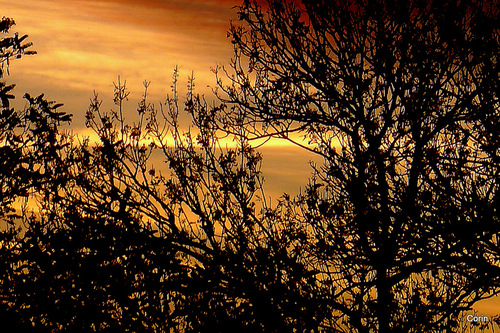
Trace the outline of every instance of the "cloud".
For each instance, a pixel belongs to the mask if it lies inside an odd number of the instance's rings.
[[[110,94],[113,80],[120,75],[131,83],[129,88],[140,95],[143,79],[150,80],[158,90],[152,89],[152,98],[163,99],[171,83],[172,70],[178,64],[181,69],[181,77],[185,79],[193,70],[200,90],[216,83],[210,69],[220,63],[227,63],[232,54],[231,45],[225,37],[232,11],[228,1],[156,1],[102,0],[92,1],[70,0],[57,1],[47,0],[14,0],[3,4],[3,15],[13,17],[17,23],[15,31],[28,34],[38,55],[24,59],[13,66],[13,80],[31,78],[18,83],[19,88],[34,89],[41,85],[47,94],[56,99],[64,98],[65,105],[73,105],[89,98],[93,90]],[[78,109],[82,109],[84,105],[78,105]],[[69,88],[74,92],[68,95]]]
[[[156,103],[162,101],[170,90],[172,72],[176,64],[180,66],[179,89],[185,91],[186,77],[194,71],[198,91],[210,95],[210,90],[206,85],[215,86],[215,78],[210,69],[217,64],[227,64],[232,54],[232,46],[226,36],[230,20],[236,18],[236,9],[231,9],[240,1],[224,0],[203,1],[159,0],[136,1],[128,0],[96,0],[92,1],[72,0],[13,0],[2,3],[3,15],[15,18],[17,25],[13,30],[28,35],[38,54],[12,63],[12,75],[8,80],[17,83],[16,92],[19,97],[26,91],[34,95],[43,92],[48,98],[65,104],[63,111],[74,114],[73,131],[85,135],[90,134],[84,128],[84,115],[95,89],[104,101],[102,110],[112,109],[112,91],[118,75],[126,81],[131,94],[126,107],[130,112],[127,119],[133,119],[137,103],[142,94],[142,83],[144,79],[151,81],[149,101]],[[286,192],[294,195],[310,175],[310,169],[307,165],[310,156],[286,145],[285,141],[274,141],[263,147],[264,161],[263,166],[269,195],[275,199]],[[18,98],[17,103],[23,105],[23,100]]]

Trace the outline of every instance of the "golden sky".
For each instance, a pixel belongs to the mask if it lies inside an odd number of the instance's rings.
[[[118,76],[127,81],[127,87],[131,93],[128,108],[134,113],[143,90],[142,83],[145,79],[152,82],[149,91],[149,101],[157,104],[165,99],[170,90],[174,66],[180,67],[179,89],[184,92],[188,75],[194,72],[197,92],[212,97],[211,89],[215,86],[215,77],[211,70],[219,65],[227,66],[232,55],[232,45],[227,36],[231,20],[236,21],[238,0],[153,0],[143,1],[121,0],[12,0],[2,2],[2,16],[12,17],[17,24],[12,30],[28,36],[38,54],[12,63],[10,76],[7,80],[16,84],[16,104],[21,107],[25,104],[21,97],[25,92],[36,95],[44,92],[48,99],[64,104],[62,111],[74,114],[72,129],[84,134],[84,115],[95,90],[103,101],[103,109],[112,108],[113,82],[117,81]],[[279,142],[274,142],[263,149],[264,157],[263,168],[269,195],[276,198],[284,192],[297,193],[300,186],[304,186],[311,172],[308,163],[311,156],[291,147],[282,147]]]
[[[205,92],[207,85],[213,86],[215,81],[210,69],[219,64],[227,64],[232,54],[231,45],[226,36],[230,20],[235,17],[237,2],[228,0],[208,1],[153,0],[147,1],[113,0],[83,1],[79,0],[15,0],[2,3],[3,15],[14,18],[17,24],[14,30],[29,35],[38,54],[13,64],[11,79],[18,83],[18,87],[33,93],[44,92],[51,98],[72,106],[71,112],[78,116],[75,107],[85,109],[94,89],[104,97],[112,94],[112,83],[119,75],[126,80],[133,96],[142,91],[142,82],[146,79],[152,82],[151,93],[152,100],[162,100],[167,92],[171,82],[172,69],[177,65],[181,68],[181,80],[194,71],[200,91]],[[185,87],[185,81],[181,81],[181,85]]]

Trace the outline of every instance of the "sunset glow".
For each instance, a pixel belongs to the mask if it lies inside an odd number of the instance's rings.
[[[76,116],[75,126],[83,126],[80,121],[94,90],[104,97],[112,94],[112,83],[120,76],[127,81],[132,100],[140,98],[143,80],[152,81],[150,98],[155,101],[162,101],[168,92],[174,67],[179,65],[181,90],[185,85],[185,79],[193,72],[196,78],[197,88],[200,93],[208,93],[215,81],[211,68],[228,63],[232,53],[231,45],[226,36],[230,21],[235,15],[234,3],[222,1],[69,1],[11,1],[2,5],[4,11],[2,15],[14,18],[17,24],[15,29],[22,34],[28,34],[38,55],[13,64],[11,80],[18,82],[18,91],[28,91],[34,94],[42,91],[50,98],[65,103],[67,110]]]
[[[143,93],[143,80],[151,81],[147,100],[157,106],[171,93],[172,75],[175,66],[179,68],[179,93],[181,100],[186,91],[187,78],[193,73],[195,78],[195,92],[203,94],[209,99],[213,99],[212,89],[216,86],[213,70],[216,66],[228,66],[233,51],[230,40],[227,36],[231,21],[236,21],[237,6],[239,1],[229,0],[205,1],[201,0],[187,1],[176,0],[170,1],[152,0],[148,1],[114,0],[87,1],[79,0],[32,0],[22,1],[16,0],[3,4],[3,15],[16,20],[14,31],[28,35],[37,54],[12,63],[11,75],[5,79],[16,82],[16,103],[21,106],[26,102],[20,97],[26,92],[35,95],[43,93],[50,99],[65,104],[61,110],[74,115],[70,130],[75,134],[96,140],[95,134],[84,126],[84,116],[95,91],[103,101],[103,111],[114,107],[112,102],[113,82],[117,82],[118,76],[127,82],[127,88],[130,92],[129,100],[125,107],[126,119],[134,121],[137,104]],[[295,195],[304,184],[311,173],[309,159],[321,162],[318,157],[305,153],[286,140],[274,140],[267,143],[262,151],[264,158],[263,168],[269,195],[275,199],[285,192]],[[231,138],[221,141],[222,146],[233,147],[235,143]]]
[[[0,317],[32,329],[99,331],[220,331],[309,331],[362,332],[466,330],[485,320],[483,326],[500,327],[500,302],[499,127],[498,4],[494,1],[438,1],[108,0],[13,0],[2,2],[0,58],[0,228],[0,255],[5,257]]]

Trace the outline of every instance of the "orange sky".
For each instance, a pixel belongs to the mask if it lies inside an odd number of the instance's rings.
[[[231,45],[226,36],[230,20],[235,17],[236,9],[232,8],[239,2],[226,0],[210,1],[158,1],[103,0],[95,1],[67,0],[58,1],[44,0],[16,0],[3,3],[2,15],[14,18],[17,24],[15,31],[29,35],[38,55],[12,64],[12,78],[23,91],[44,92],[51,98],[72,106],[71,112],[78,116],[77,107],[85,110],[94,89],[104,96],[112,93],[112,84],[119,75],[126,80],[133,94],[142,90],[142,80],[152,81],[151,91],[153,100],[162,100],[169,88],[173,68],[178,64],[181,69],[181,79],[185,79],[190,72],[194,71],[199,88],[214,85],[214,76],[209,70],[219,64],[227,64],[232,54]]]
[[[84,126],[84,116],[94,89],[104,101],[103,109],[112,108],[112,90],[118,76],[126,80],[131,93],[128,105],[130,112],[135,112],[138,101],[142,94],[142,83],[145,79],[151,81],[149,100],[155,103],[161,102],[170,91],[172,72],[177,64],[180,68],[179,89],[185,90],[187,76],[194,70],[197,91],[210,97],[216,79],[211,69],[218,65],[227,65],[232,55],[232,45],[227,37],[230,21],[236,19],[238,0],[153,0],[143,1],[121,0],[13,0],[2,3],[2,16],[13,17],[17,24],[12,30],[28,36],[38,54],[12,63],[10,76],[6,80],[16,83],[16,104],[21,107],[25,104],[21,97],[26,91],[32,95],[43,93],[50,99],[64,104],[62,111],[74,114],[74,119],[71,128],[80,133]],[[300,186],[304,186],[310,173],[308,162],[311,156],[295,149],[275,146],[281,142],[274,142],[263,150],[264,156],[263,168],[269,195],[276,198],[286,191],[291,194],[297,193]]]

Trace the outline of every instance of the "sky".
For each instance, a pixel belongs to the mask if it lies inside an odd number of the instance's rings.
[[[236,22],[238,0],[153,0],[143,1],[121,0],[96,0],[92,1],[72,0],[0,0],[3,16],[12,17],[17,23],[11,31],[27,34],[37,55],[25,57],[19,61],[13,61],[7,81],[16,83],[16,105],[22,107],[25,102],[21,97],[26,92],[35,95],[44,93],[47,98],[65,104],[60,110],[74,115],[71,129],[77,133],[88,134],[84,127],[84,115],[95,90],[103,101],[103,109],[112,109],[113,82],[126,80],[130,96],[127,106],[133,113],[142,94],[144,80],[150,81],[149,101],[159,105],[171,91],[173,69],[177,66],[180,70],[179,85],[180,95],[186,91],[187,77],[193,73],[195,78],[196,92],[203,94],[209,99],[213,97],[212,90],[215,86],[215,76],[212,70],[217,66],[227,66],[233,53],[232,45],[227,36],[231,21]],[[269,144],[261,150],[264,156],[263,169],[268,194],[276,200],[284,191],[292,195],[298,193],[300,187],[305,185],[311,173],[308,161],[314,157],[290,146],[284,147],[284,141]]]
[[[232,54],[231,44],[226,36],[230,20],[235,17],[237,2],[225,0],[211,1],[182,1],[178,0],[160,1],[99,0],[95,1],[67,0],[58,1],[44,0],[16,0],[2,3],[3,11],[2,15],[14,18],[17,24],[15,31],[28,35],[39,55],[12,64],[12,78],[18,85],[31,91],[42,91],[51,97],[68,105],[85,108],[94,89],[104,96],[112,93],[112,84],[119,76],[127,80],[130,92],[141,94],[143,80],[151,81],[151,98],[161,100],[169,89],[173,68],[179,66],[184,79],[193,71],[199,87],[213,86],[215,81],[211,69],[218,65],[227,64]]]

